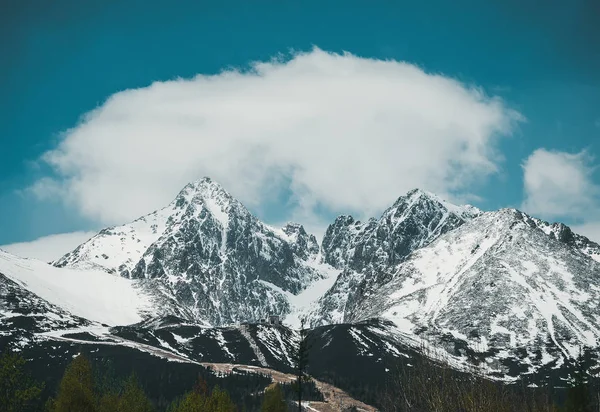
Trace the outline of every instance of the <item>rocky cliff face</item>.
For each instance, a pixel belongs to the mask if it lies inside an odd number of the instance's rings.
[[[500,375],[538,372],[544,367],[557,367],[581,347],[598,347],[600,333],[600,246],[559,223],[548,223],[512,209],[485,213],[471,206],[456,206],[422,190],[414,190],[401,197],[377,219],[360,222],[349,216],[340,216],[328,227],[321,245],[297,223],[278,229],[262,223],[215,182],[205,179],[187,185],[170,205],[129,224],[106,229],[55,263],[59,267],[98,269],[136,281],[165,309],[156,313],[176,315],[183,320],[208,327],[257,320],[267,314],[293,315],[306,318],[311,327],[341,323],[365,322],[375,318],[383,320],[390,337],[413,347],[429,341],[434,351],[441,350],[461,360],[464,356],[485,361],[487,373]]]
[[[593,259],[600,262],[600,245],[579,234],[573,232],[570,227],[567,226],[562,223],[549,223],[540,219],[534,218],[522,213],[521,215],[524,221],[532,227],[536,227],[541,230],[553,239],[570,246],[575,249],[589,256]]]
[[[322,278],[323,274],[307,263],[315,260],[320,249],[314,236],[307,233],[301,225],[291,223],[281,229],[273,228],[261,222],[218,184],[207,178],[186,186],[169,206],[126,225],[104,230],[89,241],[56,262],[56,267],[101,268],[128,278],[150,280],[149,284],[186,309],[194,321],[212,325],[222,325],[242,321],[254,321],[268,314],[286,315],[291,309],[286,293],[297,295],[309,285]]]
[[[377,219],[371,219],[365,223],[357,222],[350,216],[339,216],[325,233],[322,246],[324,261],[343,271],[335,284],[321,299],[318,307],[309,315],[310,323],[314,326],[345,321],[351,317],[358,303],[375,288],[386,281],[392,269],[414,251],[428,244],[440,236],[458,227],[482,212],[472,206],[457,206],[445,201],[430,193],[419,190],[414,190],[401,197]]]
[[[437,239],[427,246],[416,251],[396,268],[388,281],[362,298],[347,320],[353,322],[375,317],[392,320],[403,333],[423,339],[451,352],[470,351],[481,353],[491,371],[500,372],[513,360],[520,359],[530,373],[550,362],[560,366],[566,358],[577,356],[580,347],[597,347],[600,337],[600,264],[575,246],[582,243],[566,242],[541,229],[526,215],[514,209],[485,213]]]

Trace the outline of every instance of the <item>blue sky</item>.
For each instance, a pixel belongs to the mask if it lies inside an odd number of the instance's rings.
[[[310,52],[314,46],[325,52],[340,53],[346,51],[359,58],[402,61],[416,65],[428,74],[439,74],[503,99],[505,106],[520,113],[523,120],[513,127],[511,136],[495,142],[497,170],[464,191],[476,206],[486,209],[537,204],[531,212],[577,225],[591,227],[600,221],[596,191],[600,178],[595,169],[600,155],[600,47],[600,4],[594,1],[548,2],[511,0],[494,2],[309,1],[205,2],[151,2],[132,1],[116,2],[13,2],[0,17],[0,133],[3,145],[0,154],[0,244],[31,241],[42,236],[97,229],[118,219],[106,218],[62,197],[36,194],[30,188],[45,177],[64,179],[56,168],[39,158],[46,152],[54,150],[65,137],[62,133],[80,124],[81,116],[103,104],[114,93],[179,78],[189,79],[197,74],[214,75],[227,68],[246,67],[252,61],[267,61],[282,52],[289,61],[291,51]],[[537,166],[552,168],[552,161],[557,161],[583,180],[577,192],[543,194],[535,201],[526,200],[523,163],[539,148],[558,155],[538,158]],[[249,199],[248,204],[264,219],[274,222],[287,218],[290,205],[289,191],[281,190],[262,202]],[[545,210],[543,204],[580,194],[586,199]],[[346,211],[357,213],[355,208],[335,204],[321,214],[326,217]],[[541,182],[536,188],[560,189]],[[323,209],[320,199],[313,209]],[[587,154],[570,158],[584,150]]]

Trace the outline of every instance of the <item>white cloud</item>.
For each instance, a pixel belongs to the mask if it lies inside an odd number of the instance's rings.
[[[32,190],[42,197],[57,196],[77,208],[85,216],[104,224],[123,223],[164,205],[188,182],[209,175],[254,210],[285,189],[292,193],[290,216],[311,216],[318,222],[316,209],[370,215],[388,205],[399,195],[414,187],[420,187],[445,195],[467,195],[472,186],[497,171],[501,156],[494,150],[498,138],[510,134],[520,115],[506,107],[500,99],[487,97],[482,91],[441,75],[427,73],[413,65],[401,62],[366,59],[349,54],[338,55],[315,49],[311,52],[295,54],[291,58],[255,63],[250,70],[228,71],[217,75],[155,83],[145,88],[120,92],[83,118],[80,124],[65,132],[61,143],[42,157],[59,177],[37,181]]]
[[[23,242],[0,246],[5,251],[18,256],[37,259],[48,262],[58,259],[95,235],[95,232],[74,232],[68,233],[45,236],[29,242]]]
[[[524,192],[525,198],[522,207],[527,212],[548,218],[587,219],[592,218],[598,213],[599,205],[600,186],[596,185],[593,180],[594,168],[591,163],[593,159],[585,152],[574,154],[543,149],[538,149],[532,153],[523,165],[524,175]]]

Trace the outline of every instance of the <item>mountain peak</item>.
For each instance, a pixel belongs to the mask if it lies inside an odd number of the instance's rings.
[[[481,210],[473,206],[467,204],[465,205],[456,205],[441,197],[431,192],[417,188],[408,191],[405,195],[398,198],[392,207],[395,208],[404,204],[407,210],[414,205],[426,202],[432,202],[440,205],[448,211],[453,213],[463,218],[472,218],[481,214]]]
[[[599,266],[594,260],[593,245],[567,232],[553,233],[554,228],[566,229],[558,226],[546,226],[515,209],[506,208],[483,214],[438,237],[406,258],[389,278],[371,287],[355,301],[351,314],[345,321],[351,322],[380,316],[395,321],[403,333],[416,335],[431,342],[447,342],[449,330],[452,339],[461,344],[473,345],[472,349],[487,351],[492,347],[511,356],[521,350],[533,372],[541,364],[530,361],[539,356],[528,348],[539,347],[546,359],[574,356],[579,346],[595,346],[600,338],[600,324],[594,311],[600,289],[597,275]],[[509,367],[503,355],[493,360],[501,367]]]
[[[214,181],[209,177],[203,177],[203,178],[189,183],[181,190],[176,199],[184,199],[189,203],[195,198],[200,197],[205,199],[208,198],[227,198],[231,199],[232,197],[220,184]]]
[[[171,205],[177,210],[181,210],[191,208],[192,214],[205,208],[223,225],[227,227],[228,215],[232,212],[241,216],[248,216],[250,213],[241,202],[236,199],[218,183],[208,177],[205,177],[188,184],[181,190]]]
[[[411,190],[410,190],[406,193],[406,197],[410,197],[421,196],[425,195],[426,196],[432,193],[419,188],[415,188]]]
[[[295,222],[289,222],[281,229],[288,235],[298,234],[301,235],[306,235],[306,232],[304,226],[299,223]]]

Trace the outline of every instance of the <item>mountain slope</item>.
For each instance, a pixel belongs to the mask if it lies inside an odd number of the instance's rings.
[[[57,267],[68,267],[80,269],[95,269],[104,270],[110,273],[119,274],[124,277],[130,277],[130,272],[150,245],[156,241],[166,229],[169,219],[178,216],[181,212],[174,202],[165,208],[142,217],[129,224],[104,229],[87,241],[52,264]]]
[[[371,219],[365,223],[357,222],[350,216],[340,216],[328,228],[324,237],[322,246],[324,261],[341,270],[341,274],[331,289],[320,299],[318,307],[313,310],[308,317],[312,326],[341,322],[348,319],[360,298],[377,284],[385,281],[390,269],[402,261],[412,252],[428,244],[439,236],[456,228],[482,212],[471,206],[456,206],[428,192],[416,189],[402,196],[377,219]]]
[[[466,358],[485,360],[490,374],[536,373],[546,367],[560,367],[566,358],[576,355],[580,346],[597,347],[600,336],[600,246],[559,223],[551,224],[511,209],[485,213],[471,206],[456,206],[422,190],[414,190],[401,197],[378,218],[361,223],[348,216],[339,216],[326,232],[322,246],[298,224],[290,224],[279,230],[263,223],[215,182],[204,179],[187,185],[169,206],[126,225],[105,230],[56,262],[57,267],[70,268],[72,274],[101,273],[132,285],[158,308],[152,316],[175,315],[183,321],[211,329],[240,322],[254,322],[268,314],[281,314],[293,326],[306,317],[311,327],[342,323],[364,322],[373,318],[394,322],[395,328],[385,326],[390,338],[407,345],[420,346],[426,339],[434,352],[443,349],[460,363]],[[161,327],[149,320],[139,326],[150,334]],[[208,340],[221,339],[216,331]],[[72,313],[95,320],[78,311]],[[253,351],[262,344],[253,342]]]
[[[44,300],[7,277],[0,273],[0,351],[9,346],[17,350],[27,347],[35,339],[37,334],[63,329],[70,329],[90,326],[91,321],[74,316],[63,309]]]
[[[600,263],[600,245],[590,240],[586,237],[573,232],[570,227],[567,226],[562,223],[549,223],[545,221],[525,215],[524,216],[525,221],[530,225],[534,225],[549,236],[576,249],[589,256]]]
[[[160,295],[184,308],[179,313],[187,312],[189,319],[207,325],[217,326],[243,321],[255,321],[268,314],[287,315],[294,311],[288,295],[297,296],[313,283],[331,277],[331,268],[324,268],[319,263],[319,247],[314,236],[308,234],[300,224],[289,224],[281,229],[275,229],[261,222],[217,183],[206,178],[186,186],[169,206],[126,225],[105,230],[56,262],[55,267],[99,268],[133,279],[145,279],[151,281],[154,289],[160,289]]]
[[[43,262],[32,259],[25,259],[17,257],[0,250],[0,272],[3,276],[5,285],[11,285],[13,292],[16,284],[22,289],[26,290],[27,295],[33,295],[66,313],[100,323],[111,325],[120,325],[136,323],[147,317],[155,316],[158,312],[149,295],[143,292],[139,284],[128,279],[117,277],[102,271],[57,268]],[[9,296],[8,288],[2,295]]]
[[[580,346],[597,347],[600,337],[600,264],[568,242],[561,242],[538,227],[527,215],[512,209],[485,213],[437,239],[428,246],[416,251],[404,262],[398,265],[390,280],[365,296],[347,319],[352,322],[379,317],[393,321],[402,333],[427,340],[452,352],[458,347],[484,354],[491,371],[504,371],[510,359],[520,359],[531,372],[550,362],[556,362],[558,367],[565,358],[577,356]]]

